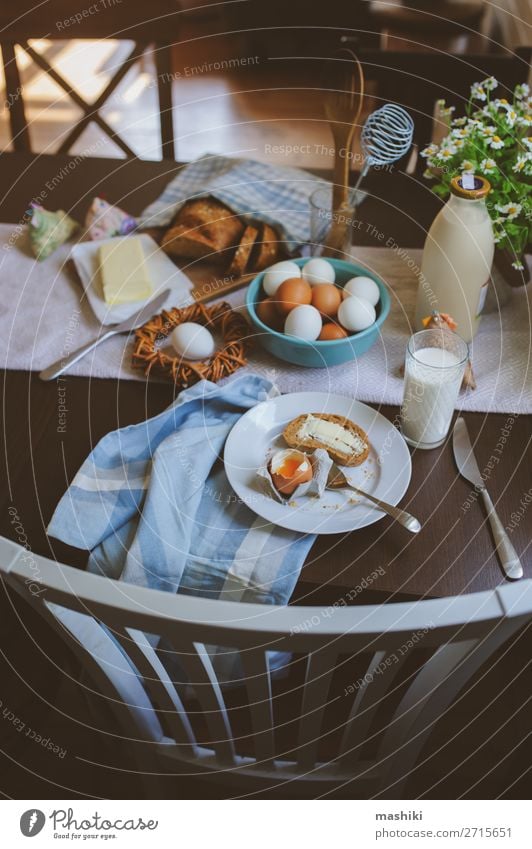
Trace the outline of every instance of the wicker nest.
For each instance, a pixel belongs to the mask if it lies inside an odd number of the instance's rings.
[[[132,364],[136,368],[143,368],[147,377],[152,371],[172,379],[176,386],[184,388],[204,379],[214,382],[230,375],[246,363],[246,353],[250,345],[249,328],[246,320],[240,313],[233,311],[228,303],[222,302],[210,307],[196,304],[183,308],[174,308],[168,311],[164,310],[135,331],[135,341]],[[196,362],[185,360],[178,356],[173,356],[159,347],[176,326],[187,322],[192,322],[200,324],[223,337],[224,344],[209,360]]]

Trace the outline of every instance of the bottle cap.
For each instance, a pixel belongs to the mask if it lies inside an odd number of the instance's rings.
[[[475,175],[462,175],[451,178],[451,192],[456,196],[468,199],[481,199],[487,196],[491,189],[491,185],[486,178]]]

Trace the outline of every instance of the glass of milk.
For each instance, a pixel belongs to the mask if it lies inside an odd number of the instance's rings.
[[[469,354],[467,343],[457,334],[445,329],[436,328],[421,331],[413,335],[408,342],[405,366],[404,396],[401,411],[401,430],[405,439],[409,444],[418,448],[429,449],[440,446],[447,436],[461,385]]]

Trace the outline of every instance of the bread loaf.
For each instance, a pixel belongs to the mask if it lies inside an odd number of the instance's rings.
[[[235,278],[242,276],[246,272],[258,272],[270,266],[282,257],[283,251],[276,232],[270,225],[254,220],[245,222],[227,206],[215,198],[207,197],[187,201],[179,210],[170,226],[163,236],[161,242],[161,248],[168,254],[176,258],[205,259],[212,263],[225,266],[229,275]]]
[[[231,249],[237,247],[246,228],[239,217],[234,214],[232,210],[214,198],[201,198],[188,201],[181,207],[171,225],[162,238],[161,247],[168,254],[176,257],[195,258],[205,257],[214,262],[227,263]]]

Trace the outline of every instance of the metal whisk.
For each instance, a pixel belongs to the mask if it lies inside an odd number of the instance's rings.
[[[367,174],[370,167],[388,165],[398,160],[408,152],[412,143],[414,124],[409,114],[400,106],[393,104],[386,104],[369,115],[364,125],[361,136],[361,145],[365,158],[365,162],[353,191],[353,197],[356,197],[356,193],[362,180]]]

